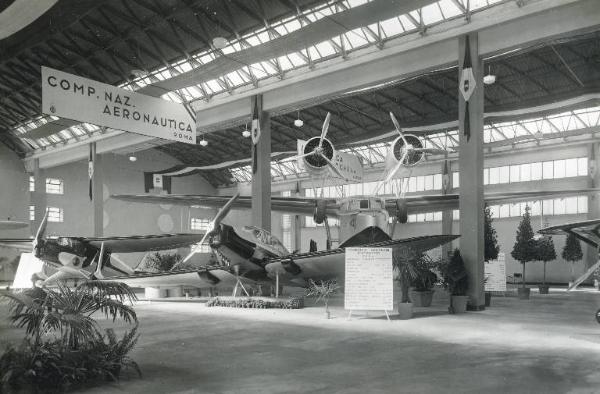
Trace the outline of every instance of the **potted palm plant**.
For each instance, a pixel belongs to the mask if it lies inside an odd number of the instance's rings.
[[[437,275],[431,270],[433,263],[428,255],[422,254],[415,263],[416,273],[415,277],[411,281],[412,290],[410,294],[410,298],[412,301],[414,307],[427,307],[431,306],[434,292],[433,287],[438,280]]]
[[[530,289],[526,287],[525,270],[525,263],[532,261],[536,258],[536,243],[531,225],[530,216],[530,209],[528,205],[526,205],[524,214],[517,230],[516,239],[511,255],[516,260],[522,264],[522,285],[518,290],[518,295],[519,299],[529,299]]]
[[[395,249],[393,256],[393,264],[396,275],[396,279],[400,287],[400,299],[398,305],[398,313],[400,319],[408,319],[412,318],[413,310],[413,305],[409,296],[409,290],[411,282],[417,277],[416,263],[420,255],[410,248],[405,248],[397,251]]]
[[[455,249],[453,254],[446,268],[444,276],[444,285],[450,294],[450,300],[449,313],[465,313],[468,300],[467,292],[468,288],[468,278],[462,257],[459,250]]]
[[[328,306],[329,297],[337,293],[338,289],[340,288],[337,284],[337,280],[335,279],[317,282],[309,278],[309,287],[307,288],[306,295],[316,297],[315,304],[322,300],[325,306],[325,315],[328,320],[331,316],[329,311]]]

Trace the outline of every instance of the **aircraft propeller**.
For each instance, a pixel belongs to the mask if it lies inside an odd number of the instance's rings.
[[[174,269],[180,264],[187,262],[193,255],[197,253],[198,248],[205,242],[208,237],[213,234],[215,230],[219,227],[222,221],[230,211],[233,204],[239,198],[240,194],[238,191],[218,212],[215,217],[209,224],[206,232],[200,242],[193,246],[189,254],[179,263],[175,265],[172,269]]]
[[[35,256],[39,258],[40,256],[40,250],[43,246],[45,241],[45,234],[47,226],[49,213],[49,209],[47,209],[34,238],[32,242],[32,250]]]

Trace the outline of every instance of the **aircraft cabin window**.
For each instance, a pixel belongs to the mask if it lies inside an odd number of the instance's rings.
[[[360,209],[368,209],[369,207],[369,201],[367,200],[360,200]]]

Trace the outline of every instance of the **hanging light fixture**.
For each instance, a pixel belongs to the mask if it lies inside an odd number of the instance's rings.
[[[247,138],[251,136],[251,132],[248,129],[247,124],[246,122],[245,128],[242,133],[242,136],[245,138]]]
[[[297,119],[294,121],[294,125],[297,127],[302,127],[304,123],[300,118],[299,113],[300,112],[298,109]]]
[[[491,73],[491,66],[488,66],[488,74],[483,77],[483,80],[484,84],[489,85],[494,84],[496,80],[496,76],[492,74]]]
[[[132,155],[130,156],[129,157],[129,161],[133,162],[137,161],[137,157],[133,155]]]
[[[228,45],[228,40],[223,37],[219,36],[213,38],[212,42],[215,48],[219,49],[223,49],[224,48]]]

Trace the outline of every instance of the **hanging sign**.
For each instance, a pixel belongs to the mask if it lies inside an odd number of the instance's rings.
[[[46,67],[42,67],[42,112],[46,114],[159,138],[192,144],[196,144],[196,137],[195,116],[192,110],[181,104],[145,95]]]
[[[392,248],[345,248],[345,291],[344,307],[348,310],[393,310],[393,283]]]

